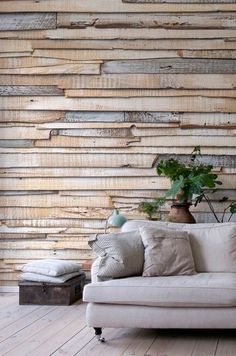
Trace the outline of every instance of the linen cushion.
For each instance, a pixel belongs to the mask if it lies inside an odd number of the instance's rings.
[[[122,226],[122,231],[129,231],[130,229],[135,230],[142,226],[148,226],[166,228],[170,229],[187,231],[189,235],[195,266],[197,272],[236,272],[236,223],[211,223],[191,224],[187,224],[163,222],[158,221],[154,222],[142,220],[132,220],[134,221],[129,221]]]
[[[137,305],[175,307],[236,307],[236,273],[200,273],[194,275],[155,277],[135,277],[125,278],[93,283],[89,284],[85,287],[83,296],[85,302],[97,303]]]
[[[76,272],[69,273],[55,277],[53,277],[45,275],[33,273],[22,273],[20,276],[20,280],[31,281],[39,282],[58,283],[63,283],[72,278],[79,275],[84,274],[84,272],[78,271]]]
[[[112,233],[103,235],[99,235],[94,238],[90,238],[89,244],[92,248],[95,253],[100,257],[98,260],[99,262],[97,266],[97,276],[101,279],[114,278],[118,278],[127,276],[140,275],[142,274],[144,255],[144,249],[139,231],[131,231],[127,233]]]
[[[144,259],[143,276],[158,276],[181,275],[190,275],[196,273],[191,249],[187,232],[183,231],[166,230],[147,226],[139,228],[145,250]]]
[[[63,260],[55,259],[47,259],[43,260],[37,260],[24,265],[19,268],[20,271],[45,275],[54,277],[68,273],[81,271],[80,270],[80,265],[76,263]]]

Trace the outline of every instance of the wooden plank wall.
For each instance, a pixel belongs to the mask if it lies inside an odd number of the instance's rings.
[[[87,242],[88,236],[93,233],[103,232],[105,220],[115,206],[129,218],[144,218],[137,208],[141,200],[158,196],[168,188],[168,180],[156,176],[155,165],[159,158],[178,157],[186,160],[195,145],[201,145],[204,161],[213,163],[223,182],[223,190],[214,196],[216,211],[221,212],[225,206],[216,201],[223,195],[229,195],[231,200],[236,199],[235,137],[236,123],[236,0],[137,0],[36,0],[0,1],[0,126],[1,173],[0,285],[16,286],[18,276],[17,267],[26,262],[40,258],[54,257],[83,262],[92,258]],[[206,204],[202,203],[194,210],[198,221],[215,221]]]

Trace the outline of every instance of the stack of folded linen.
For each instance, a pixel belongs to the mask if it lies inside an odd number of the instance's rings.
[[[59,283],[63,283],[72,278],[85,273],[80,269],[80,265],[74,262],[70,262],[62,260],[54,259],[46,259],[44,260],[37,260],[30,263],[24,265],[19,268],[22,272],[20,276],[20,280],[29,281],[40,282]]]

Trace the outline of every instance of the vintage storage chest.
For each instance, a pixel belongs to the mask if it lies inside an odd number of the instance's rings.
[[[85,282],[85,273],[83,272],[82,274],[71,279],[63,283],[47,283],[39,282],[23,281],[19,281],[19,304],[22,305],[30,304],[43,305],[69,305],[73,303],[82,297],[82,293]]]

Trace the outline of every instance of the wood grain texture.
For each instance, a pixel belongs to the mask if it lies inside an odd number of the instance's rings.
[[[235,28],[235,22],[236,18],[234,13],[218,13],[210,12],[212,13],[200,14],[197,13],[193,14],[173,14],[169,13],[143,14],[112,14],[114,13],[106,14],[95,14],[67,13],[57,13],[57,28],[84,28],[88,27],[103,28],[171,28],[181,29],[198,28]],[[234,4],[234,0],[230,1]]]
[[[222,112],[236,112],[236,103],[234,99],[230,98],[216,98],[194,97],[169,97],[155,98],[149,97],[144,99],[139,97],[135,98],[81,98],[49,97],[29,97],[23,96],[21,97],[0,97],[0,104],[3,109],[8,110],[54,110],[56,106],[57,110],[70,110],[75,111],[79,110],[92,111],[131,111],[135,106],[135,111],[175,111],[196,112],[196,111],[203,112],[217,111]]]
[[[216,59],[212,60],[204,59],[171,59],[149,59],[137,61],[106,61],[102,67],[102,73],[217,73],[236,73],[236,62],[231,60],[224,60]]]
[[[133,4],[123,3],[119,0],[113,0],[113,10],[111,7],[110,0],[95,0],[91,3],[86,0],[71,0],[69,5],[68,0],[57,0],[56,7],[53,0],[45,0],[37,2],[30,0],[10,0],[6,1],[2,0],[0,4],[0,12],[25,12],[25,8],[29,12],[64,12],[95,13],[107,12],[110,13],[112,11],[120,13],[130,13],[171,12],[198,12],[221,11],[235,11],[236,8],[234,4],[221,3],[199,4],[150,4],[146,5],[141,3],[134,6]]]
[[[201,145],[202,162],[213,165],[213,170],[223,182],[220,190],[210,195],[217,213],[221,215],[227,204],[236,200],[236,102],[236,5],[234,0],[123,0],[36,0],[1,0],[0,8],[0,218],[0,285],[11,286],[17,283],[19,266],[32,260],[55,257],[82,263],[94,257],[86,244],[90,234],[103,233],[106,219],[115,207],[129,219],[146,217],[138,209],[139,202],[163,195],[171,184],[167,179],[157,176],[155,168],[159,160],[173,158],[188,162],[194,145]],[[192,210],[198,222],[215,222],[205,201]],[[162,209],[164,216],[168,211],[172,200],[168,200]],[[229,201],[224,204],[218,202],[224,196],[229,196]],[[133,353],[137,350],[131,345],[124,353]],[[73,348],[73,354],[79,350]]]
[[[17,30],[26,30],[47,29],[55,29],[56,27],[56,13],[29,13],[25,12],[27,13],[5,14],[0,14],[0,31]]]
[[[8,31],[0,32],[0,38],[21,39],[38,39],[45,38],[54,40],[59,39],[84,39],[88,40],[93,39],[164,39],[188,38],[195,39],[203,38],[204,39],[211,38],[215,39],[220,38],[234,38],[236,31],[233,29],[214,30],[210,29],[191,30],[185,31],[177,29],[174,30],[170,29],[138,29],[129,29],[129,32],[125,29],[99,29],[95,28],[75,29],[66,29],[49,30],[21,31]]]

